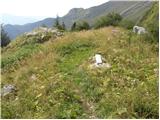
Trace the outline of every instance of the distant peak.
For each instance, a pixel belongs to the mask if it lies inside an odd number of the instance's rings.
[[[69,14],[76,13],[85,9],[82,8],[74,8],[70,10],[69,13]]]

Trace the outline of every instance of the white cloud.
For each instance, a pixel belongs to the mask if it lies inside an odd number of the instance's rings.
[[[71,8],[75,8],[79,7],[88,8],[97,5],[99,5],[108,1],[109,0],[0,0],[0,14],[8,14],[20,16],[41,16],[50,17],[54,17],[58,14],[59,16],[63,16],[63,15],[67,14],[67,13]]]

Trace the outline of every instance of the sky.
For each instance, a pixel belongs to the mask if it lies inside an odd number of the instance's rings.
[[[29,16],[40,17],[38,16],[45,17],[56,17],[57,13],[59,16],[63,16],[68,13],[69,10],[73,8],[80,8],[80,7],[84,8],[88,8],[94,6],[99,5],[108,1],[109,0],[0,0],[0,15],[5,14],[16,16]]]

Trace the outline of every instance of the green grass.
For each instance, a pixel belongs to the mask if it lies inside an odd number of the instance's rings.
[[[159,42],[159,6],[158,1],[155,1],[150,9],[151,10],[148,10],[142,19],[139,24],[140,24],[146,28],[146,30],[150,33],[147,37],[149,38],[149,36],[151,40],[148,41],[153,42]],[[152,38],[153,37],[155,38]]]
[[[26,45],[20,48],[15,52],[10,54],[8,54],[4,56],[2,56],[2,61],[1,66],[2,68],[7,67],[14,66],[18,65],[16,63],[23,59],[27,57],[38,50],[39,49],[39,45],[38,44],[34,44],[32,45]]]
[[[2,74],[2,86],[6,84],[14,84],[18,90],[16,94],[12,94],[2,97],[2,118],[159,118],[158,105],[158,75],[155,71],[158,67],[158,53],[155,49],[155,43],[149,43],[145,41],[143,36],[139,36],[132,33],[125,29],[112,27],[108,27],[102,29],[86,31],[67,33],[64,37],[51,41],[45,42],[38,47],[37,46],[34,53],[34,47],[30,50],[33,52],[28,51],[24,45],[20,51],[16,51],[16,48],[12,45],[1,53],[3,58],[8,55],[11,59],[17,52],[22,52],[26,51],[30,56],[18,61],[19,67],[10,64],[13,68],[17,67],[14,71],[10,71],[10,68],[4,67],[5,70]],[[93,57],[96,52],[100,52],[106,60],[111,66],[111,68],[98,69],[90,69],[90,57]],[[111,31],[116,28],[119,32],[115,34]],[[17,45],[21,44],[20,39]],[[19,54],[19,56],[23,56],[23,54]]]

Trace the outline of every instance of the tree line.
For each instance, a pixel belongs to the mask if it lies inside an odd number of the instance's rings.
[[[134,25],[135,24],[131,21],[123,19],[123,18],[120,14],[113,12],[110,13],[97,19],[91,27],[88,22],[84,20],[80,21],[74,22],[73,23],[71,26],[70,31],[79,31],[83,30],[96,29],[103,27],[110,26],[119,26],[123,27],[127,29],[132,29]],[[56,21],[54,25],[54,27],[55,27],[60,30],[66,30],[66,28],[64,22],[62,22],[62,25],[60,25],[59,18],[57,15]]]
[[[110,25],[114,26],[118,26],[118,25],[129,29],[133,29],[132,28],[134,24],[131,21],[123,20],[122,16],[117,13],[112,12],[105,16],[103,16],[96,20],[93,26],[90,26],[88,22],[84,20],[83,21],[79,21],[75,22],[71,25],[70,31],[75,31],[88,30],[94,28],[92,29],[97,29],[103,27],[110,26]],[[4,31],[3,26],[2,24],[1,26],[1,47],[3,47],[9,44],[10,40],[10,39],[6,32]],[[56,20],[53,25],[54,28],[56,28],[61,31],[65,31],[67,30],[66,27],[65,23],[63,21],[60,23],[59,17],[57,14]],[[48,27],[44,24],[42,24],[42,27]]]

